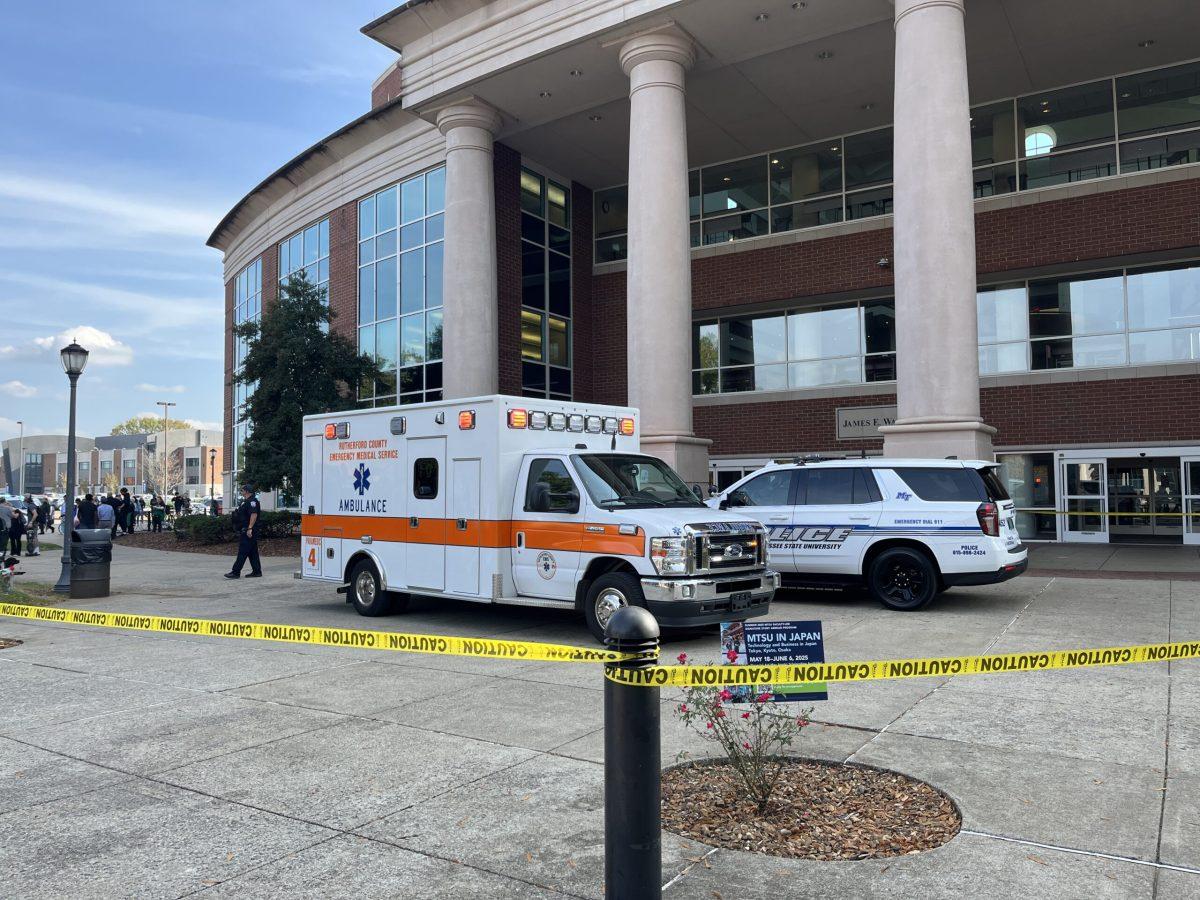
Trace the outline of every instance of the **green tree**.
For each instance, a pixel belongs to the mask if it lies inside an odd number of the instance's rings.
[[[302,417],[353,408],[358,384],[379,374],[374,359],[358,352],[356,345],[330,328],[334,314],[325,302],[324,293],[305,278],[293,276],[281,288],[278,302],[264,308],[259,322],[245,322],[235,327],[235,335],[247,340],[247,352],[241,371],[234,380],[251,388],[245,411],[250,426],[239,476],[261,490],[283,489],[293,494],[301,490],[302,464]]]
[[[130,435],[158,433],[164,431],[164,420],[161,416],[144,415],[132,417],[118,424],[112,428],[110,434],[115,435]],[[166,423],[167,430],[188,429],[192,427],[187,421],[167,418]]]

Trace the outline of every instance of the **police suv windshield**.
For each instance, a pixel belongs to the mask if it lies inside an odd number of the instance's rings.
[[[571,457],[592,501],[601,508],[689,507],[703,507],[696,496],[667,464],[653,457],[628,454],[582,454]]]

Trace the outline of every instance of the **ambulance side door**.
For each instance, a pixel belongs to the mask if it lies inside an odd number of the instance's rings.
[[[446,542],[447,538],[446,506],[447,502],[446,437],[408,438],[407,443],[409,484],[405,580],[411,589],[418,592],[422,589],[438,592],[445,590]]]
[[[585,525],[581,491],[564,458],[532,456],[524,459],[513,508],[512,575],[518,594],[522,596],[574,602],[576,580]]]

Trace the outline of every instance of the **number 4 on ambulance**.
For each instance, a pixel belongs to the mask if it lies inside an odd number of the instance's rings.
[[[320,537],[308,536],[303,537],[302,552],[304,572],[318,572],[321,565],[321,554],[322,540]]]

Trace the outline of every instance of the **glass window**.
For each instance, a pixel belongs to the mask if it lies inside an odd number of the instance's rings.
[[[802,505],[847,505],[855,502],[854,487],[856,468],[834,468],[806,468],[802,482],[804,489],[798,497],[798,503]]]
[[[445,167],[440,167],[427,173],[425,177],[426,187],[426,204],[427,214],[441,213],[444,209],[445,175]]]
[[[730,497],[729,506],[785,506],[791,504],[791,491],[794,475],[792,470],[776,470],[759,475],[751,479],[735,491]]]
[[[840,141],[834,141],[773,153],[770,157],[771,204],[786,203],[842,190],[842,158]]]
[[[1186,132],[1157,137],[1125,142],[1120,145],[1121,173],[1129,173],[1200,162],[1200,130]]]
[[[788,318],[788,351],[790,359],[801,360],[854,355],[861,353],[858,307],[854,306],[834,307],[790,314]]]
[[[699,323],[694,330],[693,353],[693,368],[706,369],[718,367],[719,325],[716,323]]]
[[[875,353],[890,352],[895,351],[895,302],[891,298],[884,300],[870,301],[863,304],[865,347],[867,354]]]
[[[973,108],[970,114],[970,128],[972,145],[973,165],[978,166],[1013,160],[1016,152],[1015,111],[1013,101],[1008,100]]]
[[[866,187],[891,182],[893,169],[893,130],[889,127],[870,132],[849,136],[844,139],[845,167],[845,185],[847,189]]]
[[[1127,279],[1129,323],[1130,330],[1164,328],[1177,328],[1181,326],[1200,326],[1200,265],[1188,265],[1150,271],[1130,272]]]
[[[543,352],[543,315],[527,309],[521,309],[521,355],[523,359],[537,362],[544,361]]]
[[[569,352],[568,325],[566,321],[551,315],[547,320],[547,350],[548,362],[553,365],[566,367],[570,366]]]
[[[424,254],[420,249],[404,253],[400,257],[400,305],[402,313],[409,313],[422,310],[425,304],[424,297]]]
[[[546,188],[547,220],[552,224],[566,229],[570,225],[569,214],[569,189],[551,180],[547,180]]]
[[[1119,274],[1078,277],[1073,279],[1034,281],[1029,283],[1029,329],[1032,338],[1092,334],[1124,331],[1124,278]]]
[[[438,494],[438,482],[439,466],[437,458],[418,458],[414,463],[413,494],[416,499],[430,500],[436,498]]]
[[[1030,95],[1017,99],[1017,117],[1023,128],[1023,152],[1026,157],[1112,140],[1114,124],[1111,81],[1103,81]],[[1031,145],[1028,139],[1037,136]]]
[[[374,231],[381,232],[387,231],[396,227],[398,223],[397,215],[398,209],[398,191],[396,187],[392,187],[378,194],[374,200],[376,212],[376,226]]]
[[[1125,335],[1121,334],[1089,337],[1041,340],[1031,342],[1031,369],[1040,370],[1060,368],[1082,368],[1126,365]]]
[[[550,251],[547,255],[548,263],[548,311],[564,316],[569,316],[571,312],[570,258],[554,251]]]
[[[841,193],[830,197],[773,208],[771,212],[771,230],[777,232],[813,227],[839,222],[843,220],[843,198]]]
[[[401,223],[408,223],[422,218],[425,214],[424,202],[425,198],[424,181],[424,176],[418,176],[403,182],[400,186]]]
[[[578,513],[580,496],[576,487],[562,460],[556,459],[535,459],[530,464],[524,510],[528,512],[567,513]]]
[[[731,366],[758,363],[783,362],[787,360],[787,341],[784,315],[739,319],[726,319],[721,321],[721,360],[723,365]]]
[[[1160,130],[1175,130],[1200,123],[1200,62],[1121,77],[1116,80],[1118,129],[1122,136],[1144,134]]]
[[[1109,145],[1070,153],[1045,155],[1020,161],[1019,180],[1022,191],[1106,177],[1116,174],[1115,148]]]
[[[789,387],[794,388],[818,387],[822,385],[859,382],[863,380],[861,356],[822,360],[809,362],[793,363],[789,365]]]
[[[544,179],[539,175],[527,169],[522,169],[520,177],[520,193],[522,210],[544,218],[545,214],[544,201]]]
[[[758,209],[767,206],[767,156],[760,156],[701,169],[701,182],[703,190],[702,210],[705,216],[737,211]]]
[[[857,192],[845,195],[845,215],[847,220],[852,220],[890,214],[893,210],[893,201],[892,188],[890,187]]]
[[[1136,332],[1129,334],[1129,362],[1134,365],[1159,362],[1175,362],[1200,360],[1200,327],[1157,331]]]
[[[628,187],[624,185],[595,192],[593,197],[594,209],[594,234],[596,238],[625,234],[627,230],[628,200]]]
[[[912,468],[904,467],[893,470],[921,500],[936,502],[982,502],[988,499],[985,487],[979,475],[974,469],[958,467],[948,467]]]
[[[758,211],[702,220],[701,224],[703,236],[702,240],[705,245],[729,242],[762,235],[769,233],[769,217],[766,211]]]
[[[1028,310],[1025,287],[1021,285],[999,286],[980,289],[977,293],[978,339],[980,344],[1024,340],[1028,335]]]
[[[990,375],[1026,371],[1028,367],[1026,348],[1026,342],[1018,343],[992,344],[979,347],[979,367],[981,375]]]

